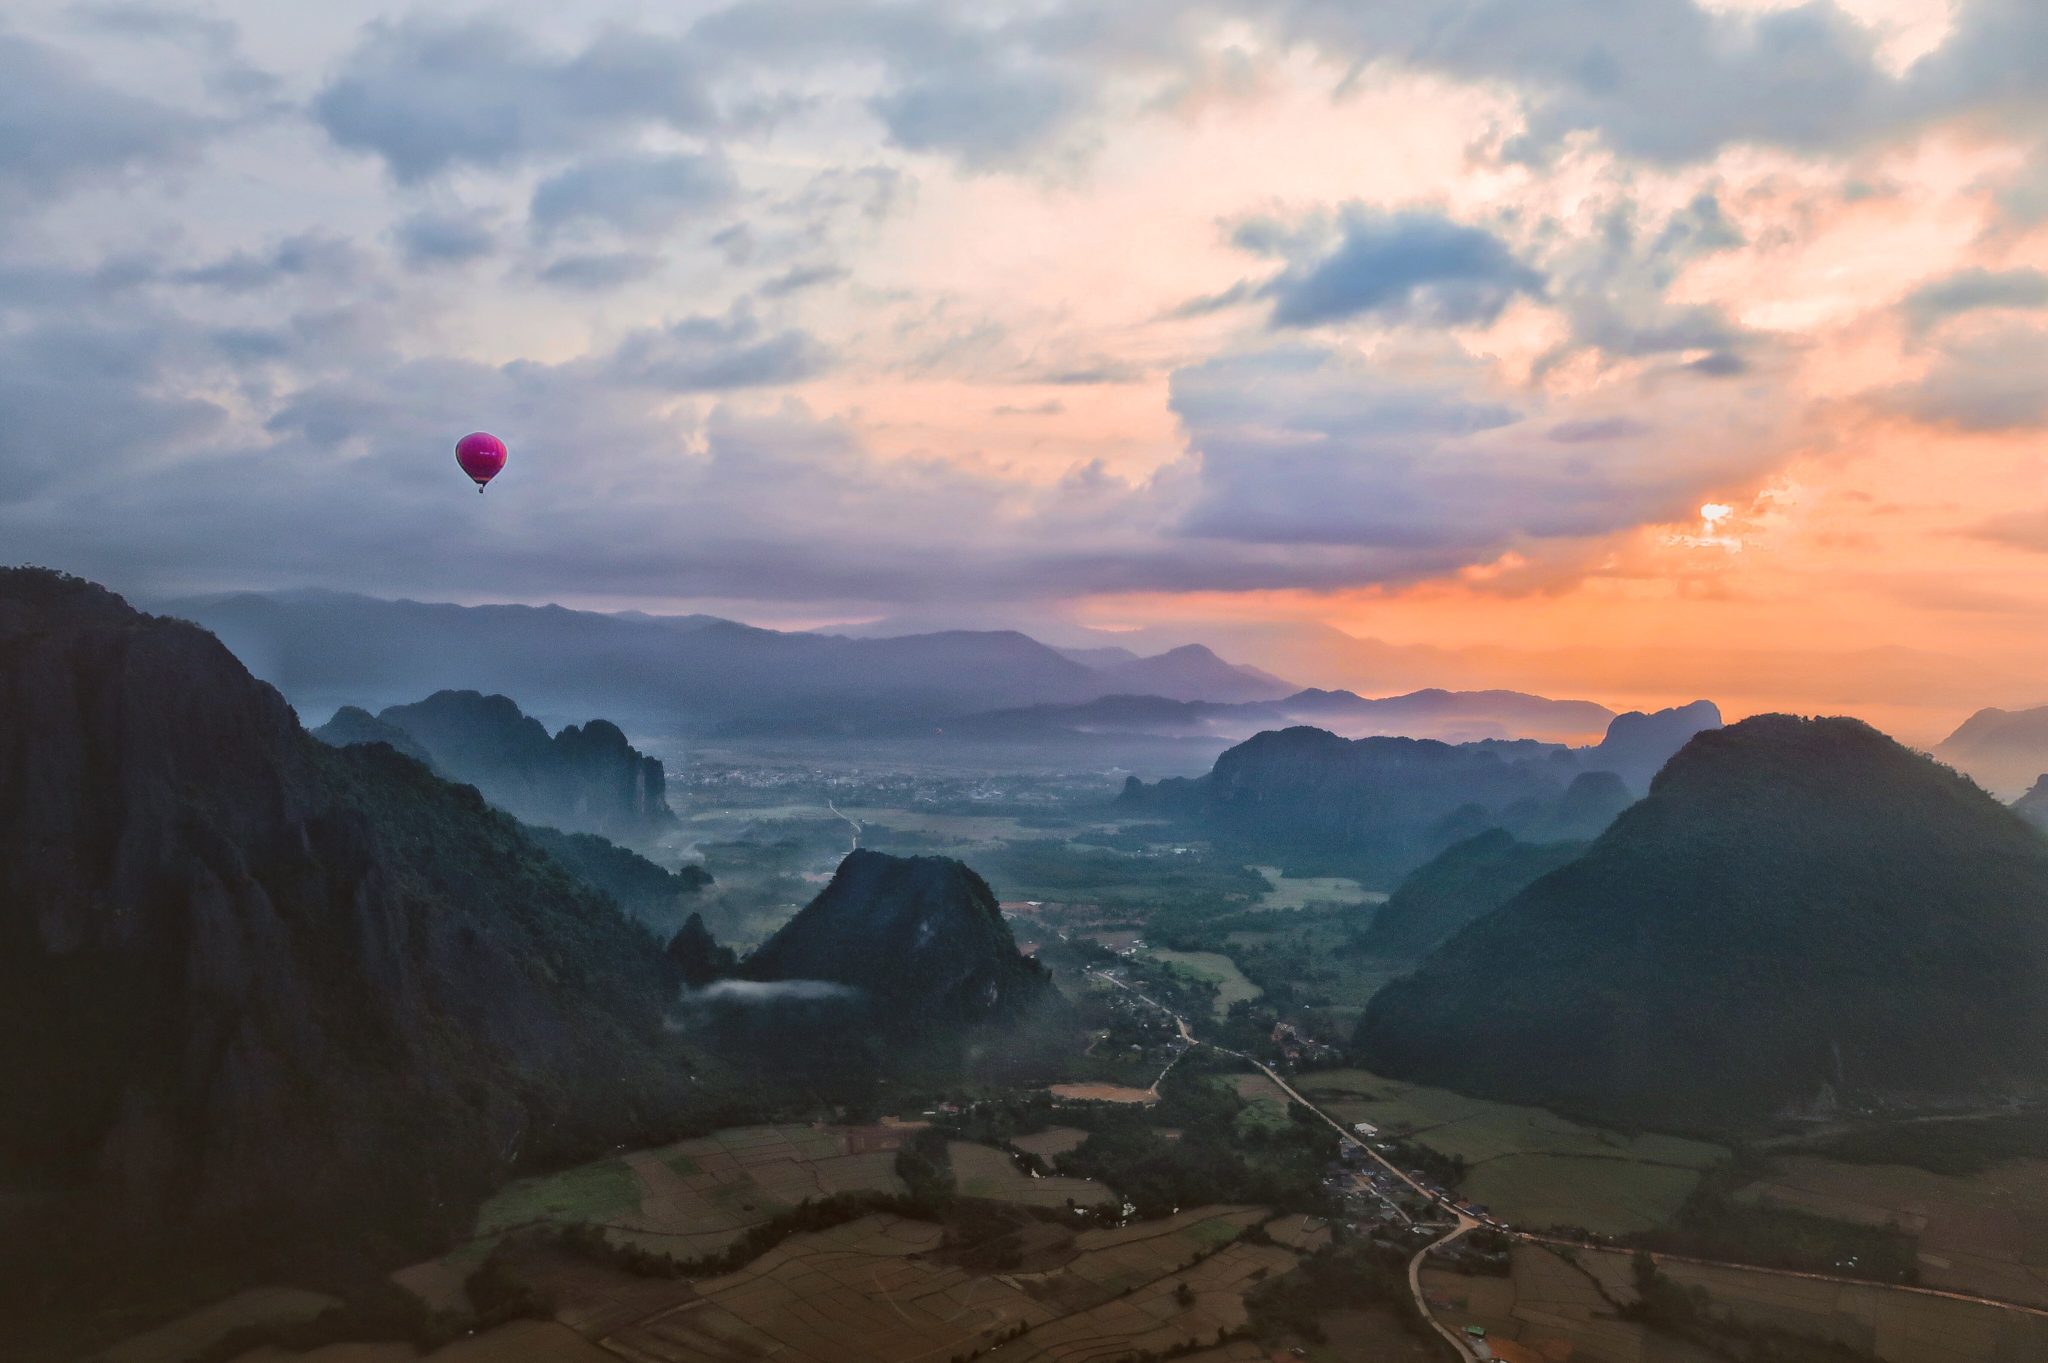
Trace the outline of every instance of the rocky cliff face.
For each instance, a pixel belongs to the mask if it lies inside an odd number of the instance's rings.
[[[1017,1015],[1050,991],[1050,978],[1036,962],[1022,956],[986,882],[962,863],[942,857],[901,857],[857,849],[844,859],[825,891],[742,963],[740,974],[759,982],[824,981],[862,992],[885,1022],[976,1022]]]
[[[626,842],[644,838],[675,823],[665,798],[665,773],[662,763],[635,750],[617,726],[599,718],[552,735],[506,696],[454,690],[439,692],[418,703],[385,708],[375,722],[407,734],[446,776],[478,786],[488,800],[524,820],[573,832],[591,832]]]
[[[120,1291],[153,1276],[280,1260],[337,1242],[415,1243],[455,1225],[521,1155],[561,1156],[596,1140],[621,1139],[670,1106],[678,1086],[663,1060],[660,1014],[670,982],[653,939],[538,853],[509,818],[384,747],[329,748],[308,737],[282,699],[198,627],[139,614],[102,588],[38,570],[0,571],[0,1094],[0,1318],[45,1274],[77,1290]]]

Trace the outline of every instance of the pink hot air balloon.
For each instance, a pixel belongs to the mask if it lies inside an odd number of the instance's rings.
[[[483,432],[475,432],[462,437],[455,446],[455,458],[463,472],[476,483],[480,494],[485,490],[485,485],[504,469],[508,456],[507,448],[503,441],[493,435]]]

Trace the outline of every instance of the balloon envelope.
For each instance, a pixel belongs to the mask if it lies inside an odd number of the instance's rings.
[[[475,431],[458,441],[455,448],[456,461],[463,471],[478,485],[479,491],[504,468],[509,454],[504,442],[489,433]]]

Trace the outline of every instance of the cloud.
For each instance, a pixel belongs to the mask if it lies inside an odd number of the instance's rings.
[[[79,186],[190,153],[210,130],[204,120],[102,83],[71,54],[33,39],[0,32],[0,214],[38,206]]]
[[[535,234],[545,239],[571,225],[597,225],[630,235],[658,235],[695,216],[730,202],[738,192],[737,179],[723,154],[623,154],[592,158],[546,178],[534,189],[530,213]]]
[[[1057,69],[982,65],[934,71],[911,79],[870,102],[895,143],[913,152],[947,152],[969,168],[984,169],[1013,166],[1023,161],[1075,120],[1087,102],[1075,78]]]
[[[1550,427],[1545,436],[1552,441],[1569,444],[1627,439],[1649,434],[1652,428],[1646,423],[1623,415],[1564,421]]]
[[[1925,423],[1967,433],[1996,433],[2048,427],[2048,385],[2042,384],[2042,375],[2048,372],[2048,332],[2028,327],[2010,326],[1948,346],[1920,381],[1890,390],[1881,403]]]
[[[716,121],[690,49],[679,40],[645,32],[608,31],[578,51],[564,54],[541,50],[516,28],[488,18],[456,23],[413,18],[373,24],[313,101],[311,112],[338,145],[378,155],[398,180],[411,183],[459,166],[509,167],[541,155],[575,152],[638,127],[656,125],[679,131],[703,131]]]
[[[762,283],[757,290],[760,295],[770,298],[781,298],[845,279],[849,276],[849,271],[841,266],[829,264],[798,265]]]
[[[314,231],[294,235],[261,252],[236,251],[210,264],[182,271],[173,276],[180,283],[233,293],[255,292],[285,280],[307,279],[340,283],[349,281],[360,269],[362,255],[350,241],[324,232]]]
[[[1970,527],[1965,533],[1977,538],[2038,553],[2048,553],[2048,507],[2036,510],[2009,513],[1989,518]],[[2039,609],[2030,603],[2029,609]]]
[[[721,980],[697,990],[685,990],[682,1002],[757,1006],[796,1001],[852,1000],[862,997],[861,991],[840,983],[821,980],[788,980],[772,982]]]
[[[1199,491],[1180,526],[1186,535],[1280,546],[1362,547],[1385,550],[1383,573],[1435,573],[1553,540],[1577,539],[1691,517],[1706,489],[1755,474],[1773,458],[1768,417],[1735,405],[1696,403],[1685,438],[1644,439],[1636,427],[1588,416],[1575,428],[1601,430],[1600,439],[1558,442],[1552,433],[1574,426],[1531,394],[1505,393],[1487,368],[1458,354],[1377,352],[1369,358],[1335,348],[1288,345],[1219,358],[1175,371],[1171,398],[1199,467]]]
[[[162,386],[187,348],[188,336],[162,319],[140,313],[123,326],[51,322],[0,339],[0,461],[0,506],[20,505],[51,488],[82,477],[95,482],[150,458],[164,458],[198,439],[218,432],[226,422],[226,411],[207,396],[162,391]]]
[[[1973,266],[1917,287],[1900,304],[1910,330],[1921,334],[1950,317],[1985,309],[2048,309],[2048,272],[2025,268],[1993,271]]]
[[[583,292],[604,292],[646,279],[658,272],[661,266],[660,257],[644,252],[618,251],[606,252],[573,253],[553,259],[537,271],[537,278],[552,286]]]
[[[1673,304],[1668,296],[1683,270],[1694,261],[1741,244],[1712,192],[1703,192],[1663,218],[1648,217],[1632,197],[1623,197],[1589,214],[1594,230],[1573,232],[1566,222],[1545,225],[1562,242],[1547,259],[1551,298],[1570,328],[1571,338],[1537,366],[1545,371],[1577,350],[1591,348],[1610,358],[1637,359],[1696,351],[1711,351],[1692,371],[1708,377],[1726,377],[1747,367],[1741,353],[1759,347],[1761,340],[1737,325],[1717,306],[1694,303]]]
[[[495,249],[496,239],[492,230],[472,214],[421,212],[404,218],[393,231],[405,263],[417,268],[463,264],[490,254]]]
[[[1275,327],[1308,327],[1371,314],[1386,320],[1450,326],[1490,323],[1517,295],[1540,296],[1544,280],[1493,233],[1425,211],[1386,213],[1350,204],[1330,231],[1314,225],[1290,230],[1265,219],[1241,224],[1233,238],[1243,248],[1288,259],[1288,267],[1258,290],[1273,301],[1271,320]],[[1232,297],[1227,293],[1211,303],[1220,306]]]
[[[736,308],[722,317],[693,316],[628,336],[605,363],[606,373],[617,381],[679,394],[718,391],[793,383],[822,372],[829,360],[821,344],[797,328],[768,332],[746,308]]]

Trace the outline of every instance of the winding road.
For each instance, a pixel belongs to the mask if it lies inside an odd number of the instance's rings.
[[[1365,1155],[1418,1194],[1454,1217],[1454,1225],[1444,1234],[1422,1245],[1410,1259],[1407,1268],[1408,1287],[1418,1311],[1461,1358],[1478,1363],[1482,1356],[1474,1351],[1465,1338],[1440,1321],[1430,1310],[1419,1275],[1430,1251],[1451,1243],[1479,1226],[1479,1222],[1428,1190],[1355,1135],[1349,1128],[1304,1096],[1277,1072],[1251,1055],[1208,1043],[1214,1051],[1244,1060],[1262,1072],[1294,1101],[1334,1129],[1344,1144],[1362,1150]],[[1088,973],[1131,994],[1172,1018],[1190,1050],[1201,1043],[1185,1018],[1127,983],[1092,969]]]
[[[1333,1128],[1347,1145],[1363,1150],[1372,1161],[1456,1220],[1447,1233],[1422,1246],[1408,1263],[1409,1290],[1422,1315],[1461,1358],[1477,1362],[1482,1356],[1430,1311],[1419,1276],[1430,1251],[1449,1244],[1481,1224],[1460,1210],[1450,1198],[1433,1193],[1357,1137],[1347,1126],[1305,1096],[1276,1071],[1255,1057],[1196,1039],[1186,1019],[1129,984],[1092,969],[1089,974],[1130,993],[1172,1018],[1190,1047],[1203,1044],[1255,1066],[1293,1100]],[[1654,1252],[1655,1261],[1682,1263],[1941,1298],[2047,1318],[2048,1309],[2006,1300],[1937,1288],[1882,1282],[1864,1278],[1709,1259],[1674,1253]],[[1612,1251],[1614,1247],[1519,1231],[1507,1232],[1526,1244],[1564,1248]]]

